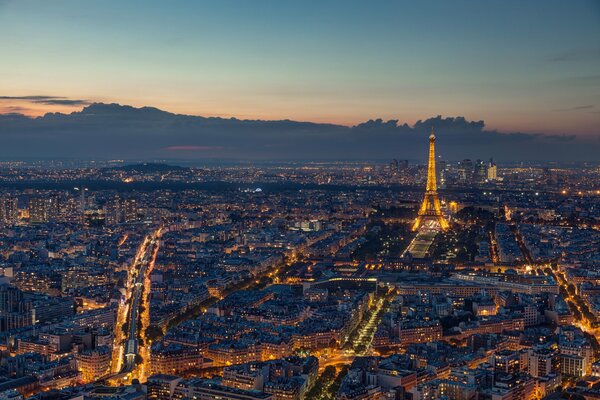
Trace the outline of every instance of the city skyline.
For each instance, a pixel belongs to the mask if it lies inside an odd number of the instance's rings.
[[[595,0],[413,1],[172,0],[163,1],[0,0],[0,400],[531,400],[600,399],[600,2]]]
[[[362,393],[370,392],[370,400],[425,398],[459,400],[482,398],[556,399],[561,392],[576,395],[600,393],[586,382],[600,382],[599,321],[600,210],[597,166],[497,165],[491,161],[437,162],[436,136],[430,133],[428,166],[394,158],[386,164],[362,162],[236,164],[197,168],[148,163],[129,166],[118,160],[82,165],[7,162],[0,164],[0,336],[6,340],[0,370],[0,395],[11,400],[98,399],[108,393],[118,400],[179,400],[187,397],[266,400],[365,400]]]

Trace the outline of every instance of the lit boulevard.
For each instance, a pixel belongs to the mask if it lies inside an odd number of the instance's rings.
[[[124,379],[145,379],[148,372],[150,343],[145,339],[145,331],[149,325],[149,299],[151,286],[150,275],[154,266],[159,248],[159,241],[163,228],[158,228],[151,234],[145,237],[128,271],[127,283],[125,288],[126,292],[119,306],[118,311],[117,323],[115,327],[113,360],[111,369],[114,374],[125,373]],[[123,327],[128,327],[127,332],[124,331]]]

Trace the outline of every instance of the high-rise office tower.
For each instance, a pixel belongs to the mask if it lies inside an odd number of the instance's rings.
[[[493,159],[490,159],[487,170],[487,180],[490,181],[496,181],[497,179],[497,167],[495,163],[494,164]]]

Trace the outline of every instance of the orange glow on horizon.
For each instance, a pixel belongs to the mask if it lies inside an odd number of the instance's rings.
[[[463,116],[470,121],[485,120],[485,129],[505,133],[518,132],[535,134],[539,133],[552,134],[569,134],[577,121],[564,116],[561,125],[548,119],[548,115],[536,113],[536,116],[527,115],[508,123],[499,115],[474,112],[467,113],[457,110],[446,110],[442,112],[433,106],[426,108],[416,106],[410,114],[396,111],[405,108],[386,105],[374,111],[369,111],[366,103],[363,107],[354,105],[342,108],[338,104],[320,107],[310,104],[305,107],[296,107],[294,102],[281,106],[281,102],[260,101],[261,97],[257,96],[258,101],[254,104],[227,98],[214,102],[210,106],[179,100],[175,102],[163,102],[137,98],[125,99],[89,98],[89,103],[114,103],[136,107],[154,107],[170,113],[205,117],[234,118],[242,120],[266,120],[271,121],[284,120],[341,125],[351,127],[369,120],[382,119],[383,121],[398,120],[399,125],[406,123],[411,127],[418,121],[441,115],[445,117]],[[41,117],[48,113],[59,113],[68,114],[81,111],[86,105],[45,104],[28,100],[8,99],[0,99],[0,114],[21,114],[31,118]],[[577,137],[589,137],[594,135],[595,127],[585,125]]]

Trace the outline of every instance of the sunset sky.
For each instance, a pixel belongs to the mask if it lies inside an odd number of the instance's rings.
[[[436,115],[463,116],[471,120],[484,120],[489,130],[600,136],[600,2],[591,0],[499,1],[285,1],[68,1],[0,0],[0,113],[19,113],[35,116],[50,112],[72,112],[92,102],[116,103],[137,106],[151,106],[177,113],[257,119],[287,119],[352,125],[372,118],[395,119],[410,123]]]

